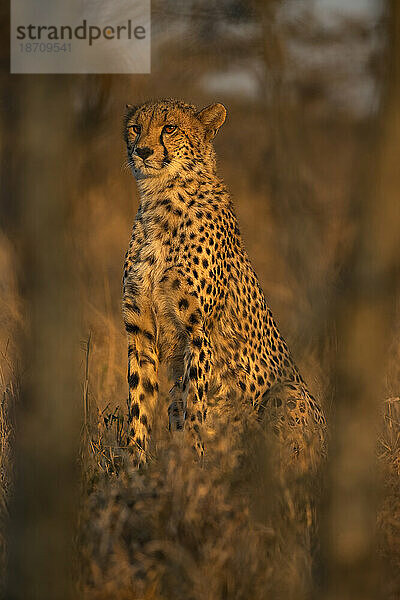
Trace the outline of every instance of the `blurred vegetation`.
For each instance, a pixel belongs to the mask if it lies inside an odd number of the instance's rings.
[[[363,12],[325,12],[318,2],[281,0],[152,0],[152,75],[112,76],[8,76],[7,35],[2,36],[1,112],[0,349],[0,560],[4,598],[70,598],[134,600],[311,599],[400,599],[400,435],[400,379],[398,205],[400,10],[395,0]],[[126,415],[126,343],[120,310],[122,264],[138,202],[134,179],[122,167],[125,157],[120,129],[125,103],[160,97],[183,98],[201,107],[217,100],[227,105],[228,119],[215,141],[220,171],[232,193],[246,246],[268,300],[311,391],[323,400],[329,423],[329,457],[322,465],[312,450],[296,465],[250,414],[233,405],[219,418],[218,435],[209,441],[206,467],[197,465],[179,437],[171,438],[161,411],[148,469],[134,470],[120,442]],[[2,32],[10,21],[2,7]]]

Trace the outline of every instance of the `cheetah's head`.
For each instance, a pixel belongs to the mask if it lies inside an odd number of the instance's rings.
[[[137,179],[161,176],[172,176],[179,172],[191,172],[196,165],[201,164],[211,170],[215,170],[215,156],[212,144],[212,140],[225,120],[226,110],[222,104],[213,104],[199,111],[193,106],[180,101],[168,100],[149,102],[137,106],[127,105],[127,111],[124,121],[124,137],[127,145],[128,163]]]

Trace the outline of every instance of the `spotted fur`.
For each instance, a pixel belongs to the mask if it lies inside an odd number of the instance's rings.
[[[153,422],[158,390],[158,371],[160,363],[166,364],[175,383],[171,390],[170,421],[176,429],[184,427],[192,434],[199,455],[204,451],[202,432],[210,399],[229,398],[234,394],[251,404],[262,414],[270,404],[279,413],[277,421],[297,430],[310,426],[324,427],[324,418],[320,405],[310,394],[277,327],[243,245],[233,205],[224,184],[217,175],[212,139],[225,119],[226,111],[222,104],[214,104],[198,112],[194,106],[179,101],[164,100],[128,107],[124,123],[124,132],[129,162],[140,189],[140,201],[125,262],[123,284],[123,311],[128,340],[129,444],[139,450],[140,460],[144,460]]]

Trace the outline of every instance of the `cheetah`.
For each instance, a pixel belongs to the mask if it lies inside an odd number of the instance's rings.
[[[174,385],[171,390],[170,427],[188,431],[199,456],[204,454],[203,432],[210,398],[229,398],[235,394],[262,414],[270,404],[276,417],[274,426],[278,431],[284,421],[292,428],[324,427],[325,419],[320,405],[310,394],[292,358],[286,342],[280,334],[243,244],[232,202],[224,184],[217,174],[215,153],[212,141],[226,118],[226,108],[218,102],[200,110],[182,101],[166,99],[127,106],[123,128],[127,151],[127,163],[137,181],[140,194],[140,202],[125,260],[123,280],[123,314],[128,340],[128,444],[141,462],[145,462],[154,419],[159,387],[159,366],[166,365]]]

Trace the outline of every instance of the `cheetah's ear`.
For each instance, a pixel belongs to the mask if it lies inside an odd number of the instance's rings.
[[[226,110],[224,106],[220,103],[216,103],[208,106],[197,113],[196,115],[203,125],[205,129],[205,134],[206,140],[211,140],[217,133],[219,129],[225,121],[226,115]]]
[[[139,106],[132,104],[128,104],[128,102],[125,106],[126,112],[130,114],[134,113],[138,107]]]

